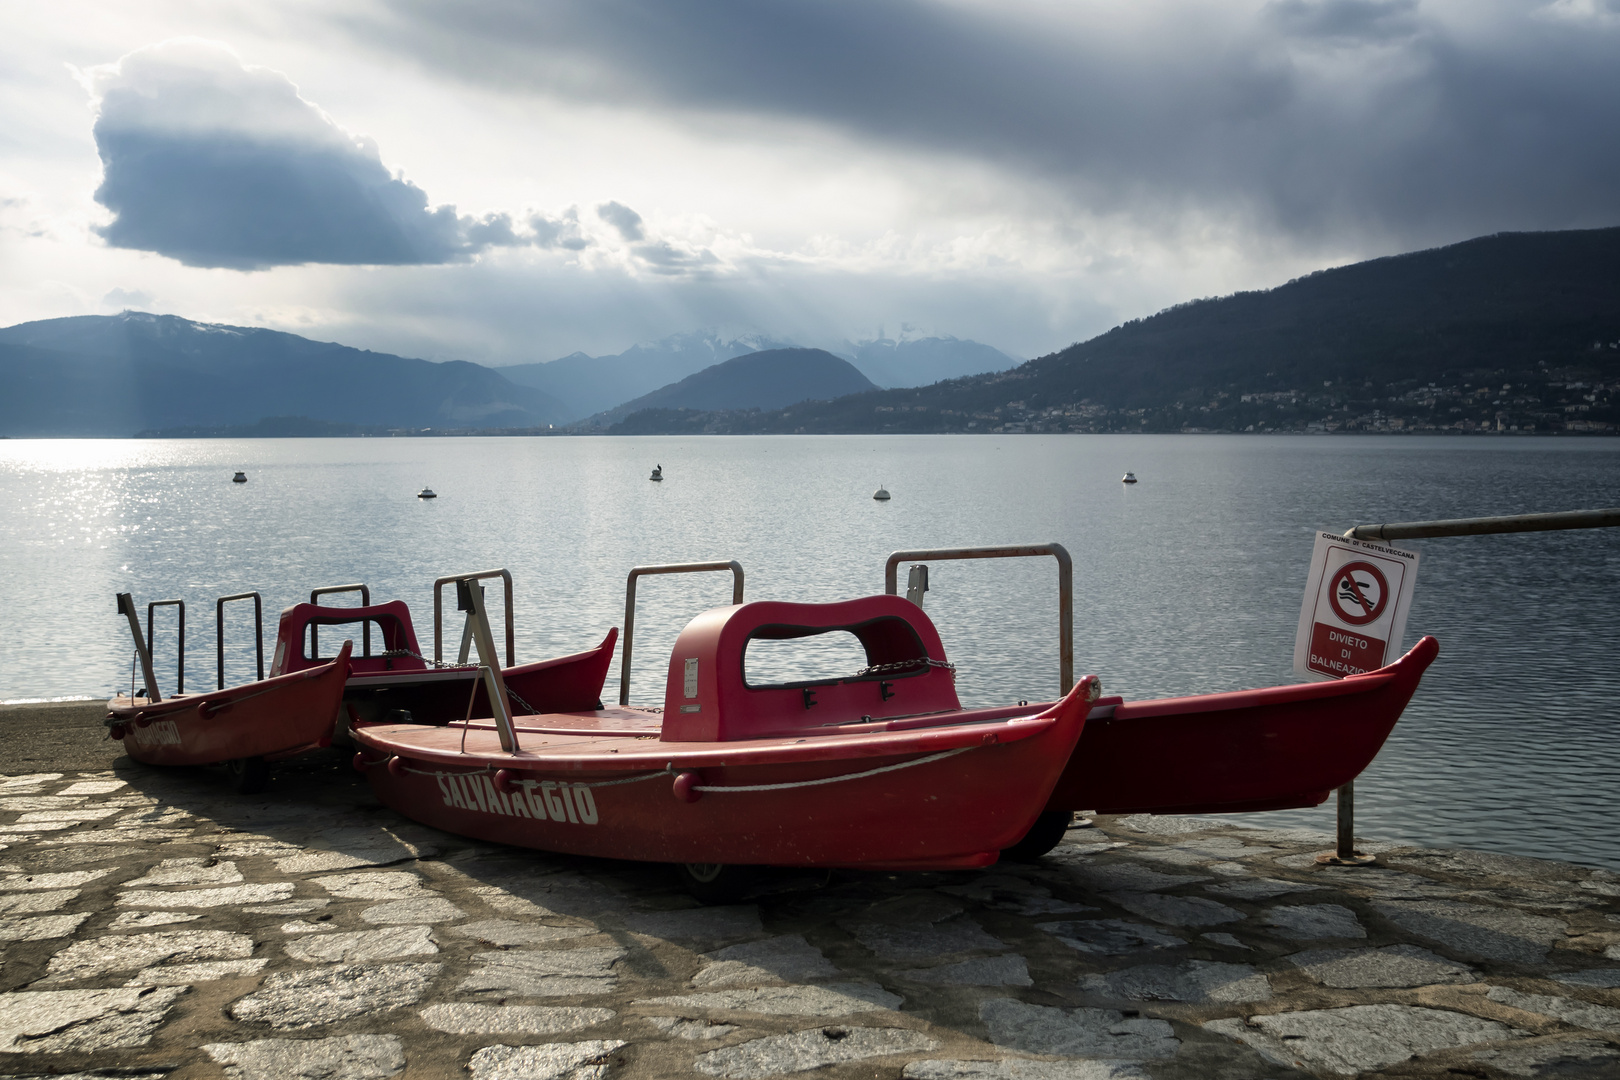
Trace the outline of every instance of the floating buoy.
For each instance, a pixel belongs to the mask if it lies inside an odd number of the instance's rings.
[[[651,481],[660,482],[663,480],[662,472],[661,465],[656,465],[649,478]]]
[[[247,477],[244,471],[236,471],[232,480],[233,483],[247,483]]]
[[[888,490],[881,486],[874,492],[872,499],[879,501],[886,501],[890,500],[891,496]]]
[[[1135,484],[1138,482],[1132,471],[1127,471],[1122,479],[1121,483],[1130,484]]]
[[[429,487],[425,487],[416,495],[420,499],[432,499],[437,498],[436,493]]]

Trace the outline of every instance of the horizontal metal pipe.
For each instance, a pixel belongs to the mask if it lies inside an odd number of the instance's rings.
[[[442,589],[445,584],[462,581],[472,582],[498,577],[503,580],[505,611],[505,633],[506,667],[515,666],[515,634],[513,616],[513,579],[509,570],[502,568],[469,573],[448,575],[436,579],[433,585],[434,603],[434,660],[436,664],[442,663]],[[499,658],[491,657],[491,662],[496,662]]]
[[[1057,560],[1059,568],[1060,689],[1066,695],[1073,685],[1073,583],[1072,558],[1060,543],[1044,544],[981,546],[892,552],[885,563],[885,592],[890,595],[898,595],[898,567],[902,562],[1050,556]]]
[[[1620,508],[1412,522],[1355,526],[1343,534],[1347,538],[1370,540],[1393,540],[1608,527],[1620,526]]]

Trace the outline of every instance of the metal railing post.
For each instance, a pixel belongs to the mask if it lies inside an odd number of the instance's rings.
[[[151,602],[147,605],[146,641],[149,657],[153,648],[153,613],[155,608],[162,606],[173,606],[177,608],[178,614],[177,641],[177,680],[176,695],[184,694],[185,610],[185,602],[181,599],[170,599]],[[156,691],[156,686],[148,686],[149,694]]]
[[[361,596],[361,607],[370,607],[370,589],[365,583],[346,584],[312,589],[310,595],[310,604],[317,604],[319,596],[359,592]],[[370,636],[370,621],[362,619],[363,656],[370,656],[371,641]],[[318,628],[312,623],[310,629],[311,638],[310,643],[311,656],[319,658],[318,637]]]
[[[1074,684],[1073,617],[1073,573],[1071,556],[1061,544],[1053,543],[1037,545],[988,546],[892,552],[885,563],[885,593],[898,595],[898,566],[903,562],[1045,556],[1056,557],[1059,569],[1059,589],[1060,683],[1061,693],[1067,694]]]
[[[621,661],[621,682],[619,700],[620,706],[628,706],[631,680],[631,667],[637,580],[640,576],[730,570],[733,575],[733,606],[743,603],[744,585],[744,570],[737,560],[711,562],[640,566],[632,568],[628,575]]]
[[[442,587],[448,583],[473,582],[498,577],[503,580],[505,612],[505,643],[506,667],[515,666],[515,635],[513,609],[513,580],[510,572],[503,568],[462,574],[453,574],[436,579],[433,585],[434,603],[434,659],[436,664],[442,663],[443,610],[442,605]],[[488,662],[496,662],[499,658],[492,652]],[[465,647],[466,630],[464,626],[463,643]]]
[[[227,602],[250,599],[254,601],[257,673],[257,680],[262,681],[264,677],[262,598],[259,592],[254,591],[219,597],[216,602],[216,628],[217,680],[219,689],[225,688],[224,632],[223,623],[224,607]]]
[[[149,703],[154,704],[161,702],[162,698],[158,688],[150,650],[141,632],[136,606],[130,593],[117,593],[117,613],[127,616],[129,628],[132,635],[146,685],[146,695]]]

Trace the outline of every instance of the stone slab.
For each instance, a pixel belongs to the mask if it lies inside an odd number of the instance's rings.
[[[201,1048],[222,1067],[227,1080],[382,1080],[402,1072],[407,1064],[402,1040],[398,1036],[363,1034],[319,1039],[266,1039],[247,1042],[206,1044]]]
[[[474,1080],[601,1080],[615,1060],[615,1053],[627,1044],[620,1040],[592,1040],[573,1043],[554,1043],[529,1046],[499,1045],[481,1048],[473,1054],[466,1067]]]
[[[938,1040],[919,1032],[893,1028],[827,1027],[762,1038],[705,1053],[696,1058],[694,1068],[700,1073],[732,1080],[747,1080],[807,1071],[846,1062],[933,1050],[940,1045]]]
[[[1483,1042],[1506,1041],[1515,1035],[1506,1025],[1457,1012],[1395,1004],[1373,1004],[1334,1009],[1300,1011],[1205,1022],[1203,1028],[1243,1042],[1274,1063],[1313,1071],[1352,1076],[1392,1066],[1431,1052]]]
[[[376,930],[326,934],[310,937],[300,937],[286,943],[283,947],[288,956],[296,960],[311,963],[357,963],[437,954],[439,950],[427,926],[409,926]]]
[[[613,991],[618,979],[611,968],[625,956],[625,950],[611,947],[570,949],[515,950],[474,954],[472,972],[457,986],[458,990],[530,997],[601,994]]]
[[[1535,963],[1543,960],[1554,943],[1564,938],[1568,923],[1551,917],[1529,915],[1514,910],[1445,900],[1376,901],[1373,908],[1402,929],[1464,955],[1480,959]]]
[[[865,1012],[898,1009],[904,999],[873,984],[842,983],[816,986],[761,987],[717,991],[637,1000],[638,1005],[678,1010],[687,1013],[695,1010],[817,1017],[841,1017]]]
[[[276,972],[266,977],[260,989],[229,1006],[229,1014],[237,1020],[266,1023],[278,1029],[300,1029],[319,1026],[362,1015],[370,1015],[417,1003],[438,975],[442,966],[434,963],[374,965],[340,965],[304,971]]]
[[[1175,1056],[1181,1045],[1167,1021],[1125,1015],[1123,1011],[1095,1008],[1067,1009],[1029,1004],[1012,999],[998,998],[980,1003],[980,1017],[993,1044],[1026,1053],[1132,1060],[1166,1059]]]
[[[1172,948],[1186,944],[1182,939],[1143,924],[1117,919],[1099,919],[1043,924],[1042,928],[1070,947],[1083,952],[1112,956],[1124,955],[1144,949]]]
[[[791,934],[730,946],[709,954],[706,958],[709,962],[691,979],[693,987],[708,988],[798,982],[811,979],[835,977],[839,970],[800,934]]]
[[[427,1026],[439,1031],[454,1034],[507,1034],[552,1035],[580,1030],[612,1020],[617,1015],[613,1010],[602,1008],[529,1006],[505,1006],[468,1003],[431,1005],[419,1012]]]
[[[1082,1060],[1048,1061],[1015,1058],[995,1060],[952,1060],[928,1059],[910,1062],[902,1072],[903,1080],[1150,1080],[1150,1075],[1141,1063],[1115,1060]]]
[[[1377,988],[1409,988],[1440,984],[1472,983],[1477,977],[1473,969],[1464,964],[1448,960],[1418,946],[1401,944],[1377,948],[1346,950],[1311,950],[1290,955],[1287,959],[1312,979],[1328,987],[1352,989]]]
[[[0,996],[0,1053],[41,1053],[88,1052],[126,1049],[146,1045],[172,1005],[185,991],[179,988],[138,987],[134,988],[13,992]]]
[[[1345,939],[1364,939],[1368,934],[1351,909],[1335,904],[1277,906],[1268,909],[1262,918],[1266,928],[1285,938],[1293,940]]]
[[[1080,983],[1084,990],[1119,1000],[1148,1001],[1175,1001],[1199,1004],[1261,1002],[1272,998],[1271,986],[1264,974],[1251,966],[1194,960],[1173,966],[1147,965],[1129,968],[1104,975],[1084,976]]]

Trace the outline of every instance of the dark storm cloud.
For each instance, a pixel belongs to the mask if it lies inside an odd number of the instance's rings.
[[[111,246],[157,252],[193,266],[255,269],[291,263],[422,264],[462,260],[487,247],[530,243],[536,238],[519,236],[509,215],[459,216],[452,206],[430,207],[426,192],[387,171],[374,144],[347,134],[310,102],[280,73],[245,67],[222,46],[185,40],[152,47],[125,56],[116,67],[93,73],[101,104],[94,131],[105,174],[95,197],[115,215],[99,232]]]
[[[1051,185],[1077,207],[1173,220],[1188,213],[1241,218],[1297,238],[1369,230],[1417,241],[1505,229],[1608,224],[1620,219],[1620,25],[1606,4],[1489,1],[1441,6],[1410,0],[1281,0],[1268,4],[965,5],[908,0],[498,0],[452,7],[427,0],[383,0],[386,13],[351,20],[356,37],[469,79],[592,103],[817,123],[884,146],[974,158]]]

